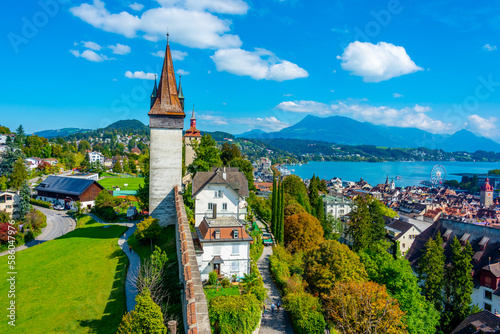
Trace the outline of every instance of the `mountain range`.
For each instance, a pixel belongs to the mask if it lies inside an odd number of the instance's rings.
[[[333,116],[325,118],[309,115],[296,124],[276,132],[267,133],[260,130],[254,130],[235,136],[254,139],[265,138],[300,139],[319,140],[338,144],[355,145],[372,145],[396,148],[412,148],[425,147],[431,149],[440,149],[450,152],[461,151],[474,152],[479,150],[500,152],[500,144],[488,138],[478,136],[467,130],[461,130],[451,135],[435,134],[415,128],[406,128],[377,125],[366,122],[360,122],[350,118],[341,116]]]

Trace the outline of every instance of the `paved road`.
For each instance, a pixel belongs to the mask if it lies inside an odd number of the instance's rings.
[[[65,211],[58,211],[35,206],[34,207],[38,210],[45,214],[47,217],[47,227],[42,229],[42,233],[33,240],[29,242],[24,245],[20,246],[15,249],[17,252],[42,243],[59,237],[75,229],[76,228],[76,224],[75,220],[68,215]],[[7,254],[7,252],[2,252],[0,256]]]
[[[116,225],[120,225],[130,227],[118,240],[118,244],[123,251],[127,256],[129,260],[129,266],[127,271],[127,275],[125,287],[126,294],[127,308],[128,313],[134,309],[136,304],[135,299],[138,293],[135,283],[137,275],[139,271],[141,262],[139,256],[134,252],[130,252],[128,243],[127,242],[128,238],[136,231],[138,221],[130,221],[132,222],[120,223],[116,223]],[[96,216],[92,214],[89,214],[93,219],[100,223],[107,224]]]
[[[264,282],[264,286],[268,291],[268,297],[265,301],[267,311],[266,316],[262,318],[261,326],[258,334],[270,334],[287,333],[293,334],[294,332],[289,313],[281,308],[279,312],[271,313],[271,304],[273,303],[276,305],[281,298],[279,291],[271,277],[269,267],[269,256],[272,255],[272,247],[270,246],[265,247],[262,255],[258,261],[258,267]]]

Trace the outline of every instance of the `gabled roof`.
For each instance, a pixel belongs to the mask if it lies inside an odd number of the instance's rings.
[[[482,333],[498,333],[496,328],[500,326],[500,317],[497,316],[488,311],[482,311],[471,315],[461,322],[450,334],[470,334],[477,333],[478,329],[482,329]]]
[[[94,183],[100,188],[104,189],[100,184],[93,180],[84,179],[78,178],[66,177],[54,176],[50,176],[46,179],[35,188],[35,190],[40,191],[50,192],[71,195],[75,195],[79,196],[89,187]]]
[[[227,184],[234,190],[242,197],[246,197],[249,195],[248,186],[248,181],[244,173],[240,172],[238,168],[230,167],[226,167],[218,168],[214,167],[211,172],[197,172],[193,179],[192,188],[192,197],[194,197],[209,184]]]
[[[147,115],[185,115],[178,96],[177,88],[172,60],[172,58],[168,41],[167,43],[166,49],[162,71],[158,87],[156,101]]]
[[[386,225],[386,227],[399,231],[401,233],[395,238],[398,239],[404,234],[411,229],[414,225],[403,221],[399,219],[397,219]]]

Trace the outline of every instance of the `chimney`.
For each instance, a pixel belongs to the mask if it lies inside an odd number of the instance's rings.
[[[222,176],[225,181],[226,179],[226,167],[223,167],[223,175]]]
[[[214,203],[213,206],[213,217],[211,218],[216,219],[217,217],[217,204]]]

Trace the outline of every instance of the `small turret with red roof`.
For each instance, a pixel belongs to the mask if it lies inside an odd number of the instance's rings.
[[[481,187],[481,191],[492,192],[494,191],[494,189],[492,185],[490,185],[489,180],[489,178],[486,178],[485,182]]]

